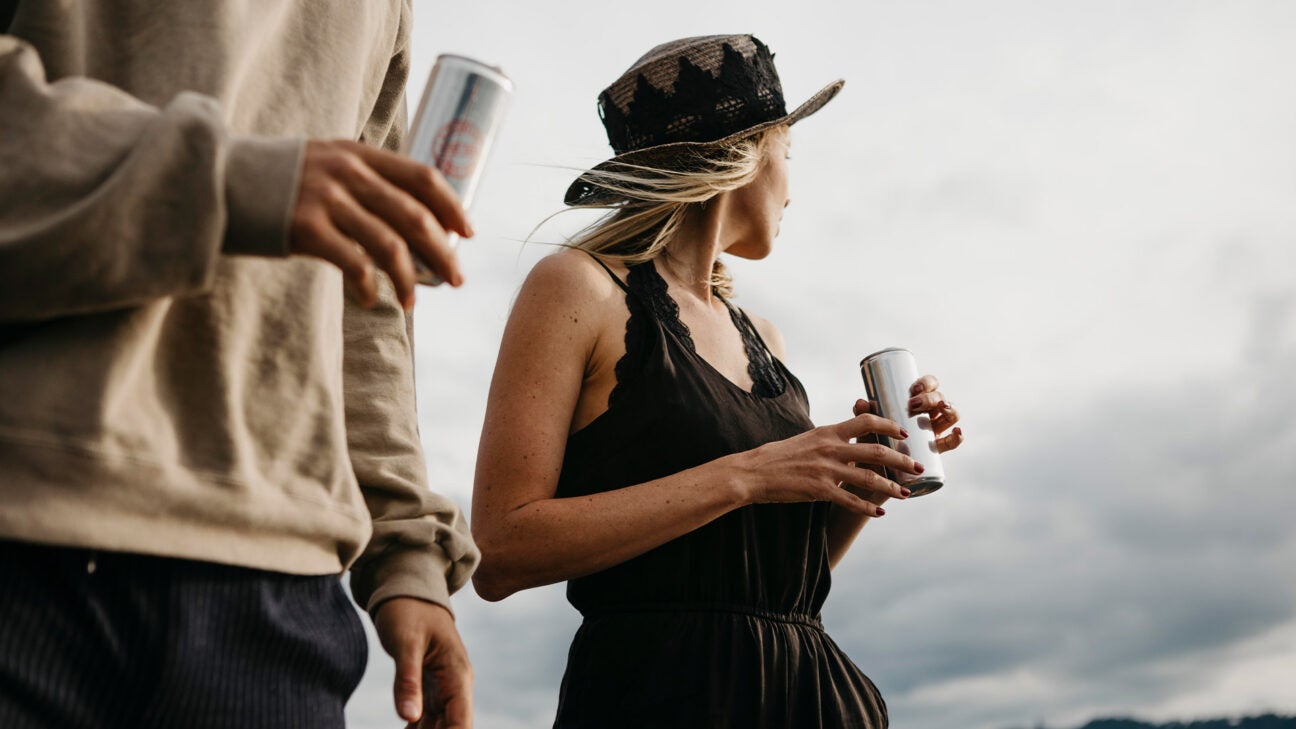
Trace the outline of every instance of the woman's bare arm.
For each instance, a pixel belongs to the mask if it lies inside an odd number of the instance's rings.
[[[901,468],[912,468],[912,461],[896,452],[849,443],[860,432],[899,430],[894,424],[868,415],[717,460],[658,480],[580,497],[554,498],[565,449],[590,359],[600,336],[623,335],[625,321],[611,302],[624,295],[584,253],[562,253],[546,258],[532,271],[515,302],[496,364],[479,451],[472,509],[473,532],[483,559],[473,579],[477,591],[488,600],[499,600],[519,590],[573,578],[614,566],[691,531],[736,508],[757,502],[830,500],[846,510],[875,508],[837,486],[843,480],[882,485],[882,478],[846,465],[853,460],[880,460]]]

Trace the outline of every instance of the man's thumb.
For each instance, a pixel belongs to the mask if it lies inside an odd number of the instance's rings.
[[[423,711],[422,680],[423,647],[416,644],[407,644],[401,647],[400,654],[396,658],[396,676],[394,686],[394,696],[397,712],[406,722],[416,722],[421,718]]]

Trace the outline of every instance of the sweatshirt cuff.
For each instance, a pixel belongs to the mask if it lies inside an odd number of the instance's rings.
[[[365,584],[375,586],[365,601],[364,608],[374,617],[378,608],[384,601],[398,597],[411,597],[438,604],[454,614],[450,602],[450,592],[446,576],[450,567],[449,560],[439,548],[425,547],[417,550],[404,550],[388,554],[365,566]]]
[[[297,194],[305,147],[304,139],[288,138],[236,137],[231,140],[226,160],[225,185],[227,219],[222,253],[282,257],[288,255],[290,221]]]

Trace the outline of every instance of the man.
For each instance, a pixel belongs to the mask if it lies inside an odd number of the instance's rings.
[[[478,558],[458,509],[427,489],[414,409],[409,309],[413,304],[412,247],[454,286],[462,281],[446,232],[473,233],[456,199],[439,174],[394,154],[404,131],[412,1],[218,0],[46,2],[0,2],[0,50],[0,727],[341,727],[344,703],[363,674],[366,643],[354,610],[341,596],[338,574],[350,566],[352,591],[398,664],[394,698],[401,718],[427,726],[470,726],[470,666],[449,611],[449,595],[467,580]]]

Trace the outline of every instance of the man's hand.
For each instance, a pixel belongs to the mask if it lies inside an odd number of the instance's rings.
[[[313,256],[334,264],[342,270],[350,292],[360,305],[371,306],[376,300],[375,264],[389,275],[402,305],[408,310],[414,303],[415,271],[411,255],[418,255],[439,277],[457,287],[462,281],[456,255],[448,240],[448,232],[471,238],[473,232],[457,195],[437,170],[397,154],[348,140],[325,141],[307,141],[299,189],[291,221],[290,252]]]
[[[394,658],[396,665],[394,696],[397,713],[408,722],[408,729],[472,729],[472,669],[450,612],[437,604],[409,597],[397,597],[381,603],[375,617],[375,626],[384,649]]]

